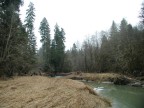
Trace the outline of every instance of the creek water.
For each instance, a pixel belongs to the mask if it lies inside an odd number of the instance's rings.
[[[95,89],[97,93],[103,97],[107,98],[108,99],[112,102],[112,108],[144,108],[144,88],[135,87],[127,86],[122,86],[110,84],[100,83],[100,84],[93,82],[84,82],[94,88],[94,91]]]

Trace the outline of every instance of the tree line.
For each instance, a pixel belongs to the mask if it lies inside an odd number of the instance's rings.
[[[68,58],[71,62],[71,65],[72,71],[76,71],[93,72],[117,72],[126,74],[139,75],[144,75],[144,30],[140,27],[132,27],[132,25],[127,23],[126,19],[122,19],[120,26],[116,26],[118,25],[113,21],[109,32],[102,31],[100,35],[100,39],[96,38],[99,36],[95,35],[94,35],[88,38],[83,42],[81,48],[77,47],[77,44],[73,44],[73,46],[71,50],[67,51]]]
[[[137,76],[143,76],[144,74],[144,3],[142,3],[142,6],[140,16],[140,23],[138,26],[134,26],[134,27],[130,24],[123,18],[121,21],[119,26],[113,21],[111,26],[109,32],[103,31],[100,34],[100,39],[99,39],[97,34],[91,36],[84,40],[81,46],[79,44],[75,43],[74,43],[72,48],[66,52],[67,61],[69,61],[67,68],[68,66],[71,72],[72,71],[93,72],[116,72],[124,74],[132,75]]]
[[[19,9],[23,4],[23,0],[1,0],[0,3],[0,76],[6,75],[7,76],[12,76],[16,74],[21,75],[28,74],[32,70],[38,67],[40,67],[43,72],[51,72],[55,73],[60,72],[69,72],[73,71],[92,72],[118,72],[126,74],[139,75],[144,75],[144,3],[142,6],[140,16],[141,22],[141,26],[134,27],[130,24],[128,24],[126,20],[122,19],[119,26],[113,21],[109,32],[102,31],[100,35],[101,39],[98,38],[98,35],[94,35],[89,37],[83,41],[82,45],[80,46],[76,43],[74,43],[72,49],[65,51],[65,34],[64,29],[60,27],[56,23],[54,30],[54,39],[51,38],[51,32],[49,24],[45,16],[40,23],[39,32],[41,36],[41,40],[42,46],[38,51],[36,45],[36,37],[34,33],[35,10],[34,5],[31,1],[26,11],[26,15],[25,19],[24,24],[20,21]]]
[[[64,43],[65,39],[65,33],[63,28],[61,28],[56,24],[54,32],[55,32],[53,41],[51,39],[50,32],[50,28],[46,18],[45,18],[41,21],[39,30],[41,37],[42,46],[40,50],[38,51],[36,47],[36,37],[34,33],[35,10],[34,4],[31,1],[30,3],[27,10],[26,11],[26,16],[23,24],[20,19],[19,10],[20,6],[24,5],[23,4],[23,0],[1,0],[0,3],[0,76],[12,76],[16,74],[21,75],[29,74],[30,71],[38,67],[39,65],[39,60],[43,69],[41,69],[45,72],[50,71],[54,72],[63,71],[64,58],[65,54],[65,47]]]

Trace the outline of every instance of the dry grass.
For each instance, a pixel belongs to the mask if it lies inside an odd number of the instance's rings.
[[[76,74],[78,73],[74,73],[72,74],[67,76],[64,78],[73,79],[88,80],[98,82],[109,81],[113,82],[115,80],[126,78],[127,80],[131,80],[131,79],[123,75],[118,74],[114,73],[80,73]]]
[[[107,100],[99,96],[89,87],[84,84],[84,83],[76,81],[70,79],[66,79],[50,78],[37,76],[33,76],[31,77],[19,77],[5,81],[0,80],[0,108],[106,108],[112,105],[111,104],[108,100]]]
[[[99,73],[95,74],[85,73],[84,75],[86,79],[90,80],[90,79],[94,81],[100,81],[98,82],[105,81],[109,81],[114,79],[117,78],[121,77],[121,75],[112,73]]]

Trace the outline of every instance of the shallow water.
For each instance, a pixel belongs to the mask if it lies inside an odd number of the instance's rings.
[[[108,99],[112,102],[112,106],[114,106],[111,108],[144,108],[144,88],[133,87],[127,86],[122,86],[110,84],[102,84],[104,83],[99,84],[94,82],[87,82],[85,83],[93,87],[97,92],[98,93],[102,96],[107,98]]]

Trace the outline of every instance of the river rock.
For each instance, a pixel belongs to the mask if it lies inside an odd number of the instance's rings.
[[[117,77],[119,78],[115,78],[113,82],[114,84],[119,85],[125,85],[131,82],[126,78],[124,77]]]
[[[140,83],[142,82],[136,82],[132,84],[131,85],[131,86],[138,87],[142,87],[144,86]]]

